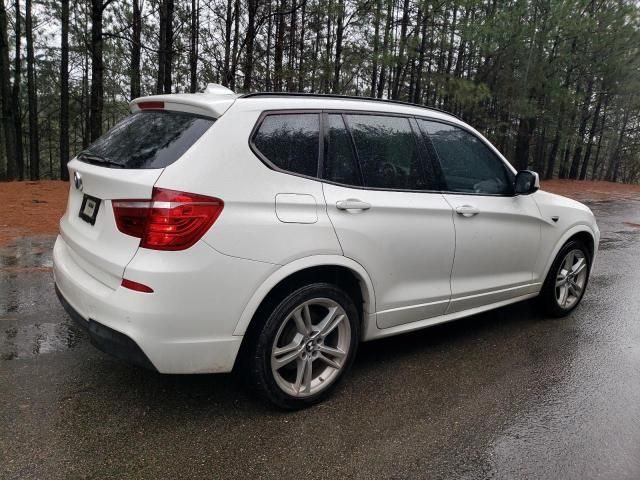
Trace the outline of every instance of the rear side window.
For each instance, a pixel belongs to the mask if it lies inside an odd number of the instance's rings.
[[[474,135],[464,130],[454,126],[437,122],[422,120],[418,120],[421,129],[427,134],[437,153],[447,185],[447,191],[494,195],[507,195],[512,193],[512,187],[513,179],[503,162],[487,145]]]
[[[327,137],[326,144],[327,152],[324,167],[324,173],[323,178],[339,183],[349,185],[361,185],[360,177],[350,139],[343,120],[341,114],[329,114],[327,117]]]
[[[266,159],[280,169],[299,174],[316,177],[317,175],[319,152],[319,114],[309,113],[311,114],[302,113],[298,114],[270,114],[265,117],[259,127],[253,139],[253,144]]]
[[[377,188],[412,190],[423,190],[427,187],[420,163],[416,141],[408,119],[403,117],[370,115],[346,115],[348,126],[353,137],[365,186]]]
[[[159,111],[146,111],[132,114],[117,124],[110,130],[77,156],[79,160],[114,168],[139,169],[150,169],[167,167],[178,159],[211,127],[215,120],[181,112]]]

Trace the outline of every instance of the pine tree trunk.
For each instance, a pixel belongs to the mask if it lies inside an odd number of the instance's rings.
[[[81,106],[81,121],[82,146],[83,150],[90,142],[91,133],[91,98],[89,82],[89,72],[90,52],[85,52],[83,60],[83,74],[82,83]]]
[[[173,49],[173,28],[174,6],[174,0],[166,0],[167,8],[166,26],[165,49],[165,61],[163,85],[163,93],[168,94],[172,93],[172,71]]]
[[[620,163],[620,155],[626,132],[630,115],[629,114],[629,108],[625,109],[621,128],[620,129],[615,148],[610,157],[609,166],[606,178],[609,181],[616,182],[618,178]]]
[[[276,36],[274,59],[274,91],[278,92],[282,91],[283,72],[284,34],[285,29],[284,12],[286,5],[286,0],[281,0],[277,13],[278,21]]]
[[[315,21],[314,23],[316,28],[315,33],[315,41],[313,46],[313,50],[311,76],[311,86],[310,88],[312,93],[316,93],[316,81],[318,76],[317,74],[319,66],[320,50],[321,41],[322,37],[322,28],[321,15],[320,8],[316,8],[315,17]]]
[[[190,38],[190,53],[189,57],[190,69],[190,92],[194,94],[197,90],[197,74],[198,52],[198,42],[199,34],[198,36],[199,24],[199,0],[191,0],[191,15]]]
[[[103,6],[102,0],[92,0],[91,18],[92,22],[91,31],[91,78],[90,101],[90,141],[92,142],[98,139],[102,133],[102,119],[104,100],[104,95],[103,74],[104,70],[103,59],[103,35],[102,28]]]
[[[234,13],[234,30],[232,47],[231,68],[229,76],[229,87],[231,90],[235,90],[236,78],[237,65],[238,61],[239,39],[240,18],[240,14],[241,4],[240,0],[235,0]]]
[[[374,36],[373,43],[372,66],[371,82],[370,97],[376,97],[378,74],[379,46],[380,40],[380,28],[382,5],[382,0],[377,0],[374,21]]]
[[[266,56],[266,60],[265,85],[266,91],[272,91],[271,62],[271,43],[273,28],[272,1],[273,0],[268,0],[267,4],[268,4],[267,12],[268,18],[267,35]]]
[[[576,101],[573,105],[569,119],[569,123],[566,129],[569,134],[566,140],[566,144],[565,151],[562,162],[560,166],[559,174],[559,178],[563,179],[567,178],[569,171],[568,166],[571,150],[570,148],[573,141],[574,126],[578,108],[578,105]],[[576,88],[576,97],[580,96],[582,92],[582,88],[580,82],[578,82]]]
[[[409,58],[410,67],[409,83],[407,101],[412,103],[415,95],[415,89],[417,85],[418,66],[416,64],[416,56],[419,52],[419,49],[415,47],[419,44],[420,36],[420,28],[423,23],[423,19],[426,14],[420,6],[418,10],[416,25],[413,32],[413,37],[411,43],[414,47],[410,49]]]
[[[130,70],[130,97],[132,100],[141,96],[141,77],[140,73],[141,51],[141,26],[142,28],[140,5],[140,0],[132,0],[132,7],[133,12],[132,23],[132,34]]]
[[[286,74],[286,89],[290,92],[294,91],[294,75],[296,51],[296,42],[295,42],[297,26],[296,27],[297,19],[297,0],[292,0],[291,14],[290,18],[291,18],[288,31],[289,32],[288,43],[289,42],[287,56],[288,58]]]
[[[7,25],[7,18],[4,1],[0,2],[0,85],[2,116],[2,126],[4,137],[4,148],[7,163],[6,176],[8,180],[13,180],[17,177],[16,166],[16,135],[11,98],[11,87],[9,79],[10,75],[9,60],[8,52],[9,52]]]
[[[445,110],[451,110],[451,95],[450,82],[451,72],[453,65],[455,32],[457,23],[457,14],[458,12],[457,5],[454,5],[453,16],[452,22],[450,27],[449,46],[447,57],[445,81],[444,107]]]
[[[224,53],[224,57],[222,81],[222,86],[229,86],[230,82],[230,69],[231,49],[232,37],[231,37],[233,22],[233,0],[227,0],[226,7],[225,25],[224,46],[225,44]]]
[[[565,109],[566,109],[564,100],[561,100],[558,116],[558,120],[555,134],[550,153],[549,152],[548,161],[544,175],[544,179],[549,179],[553,178],[557,156],[559,150],[560,144],[562,137],[562,129],[563,123],[565,119]]]
[[[305,87],[304,82],[304,48],[305,44],[304,40],[305,34],[306,10],[306,6],[307,2],[303,0],[301,12],[300,26],[300,34],[298,50],[299,57],[298,70],[298,92],[303,92]]]
[[[586,152],[582,164],[579,177],[580,180],[585,180],[587,175],[593,143],[594,138],[596,134],[597,125],[600,115],[600,111],[602,107],[603,101],[605,95],[602,91],[598,96],[598,98],[595,111],[593,115],[592,123],[590,128],[589,135]]]
[[[27,46],[27,81],[28,99],[29,121],[29,144],[30,176],[31,180],[38,180],[40,175],[39,166],[40,162],[39,135],[36,77],[33,38],[32,0],[26,0],[26,10],[25,23]]]
[[[387,8],[386,17],[384,38],[383,40],[382,57],[386,58],[389,52],[389,48],[391,31],[391,27],[393,19],[393,0],[387,0]],[[384,62],[381,66],[379,79],[377,87],[377,98],[382,98],[386,82],[387,67]]]
[[[420,35],[421,35],[421,40],[419,50],[418,64],[416,74],[414,93],[413,99],[409,99],[415,103],[421,103],[422,89],[422,78],[425,62],[425,57],[427,45],[427,27],[429,20],[428,7],[424,7],[427,8],[423,16]]]
[[[159,11],[159,37],[158,60],[158,72],[156,86],[156,94],[171,93],[172,65],[173,31],[173,18],[174,4],[173,0],[161,0]]]
[[[540,175],[542,175],[544,168],[544,161],[546,145],[546,127],[543,127],[540,134],[537,137],[536,142],[536,146],[534,154],[534,163],[536,172],[539,172]]]
[[[584,139],[586,132],[589,115],[589,109],[593,88],[593,77],[591,77],[588,82],[587,89],[583,101],[577,140],[576,141],[576,147],[574,151],[569,173],[569,178],[573,179],[577,179],[578,177],[580,166],[580,162],[582,158],[582,150],[584,143]]]
[[[68,180],[69,176],[67,166],[70,154],[69,141],[69,73],[68,69],[69,57],[69,44],[68,40],[69,26],[69,0],[61,0],[61,52],[60,75],[60,143],[59,155],[60,165],[60,180]]]
[[[517,135],[514,163],[517,170],[524,170],[528,168],[531,134],[535,129],[536,119],[524,117],[520,119]]]
[[[453,76],[457,78],[461,78],[464,71],[465,55],[466,48],[467,44],[467,40],[466,36],[461,39],[456,58],[456,62],[454,71]],[[463,23],[461,28],[464,29],[468,25],[470,13],[470,9],[466,8],[462,23]]]
[[[327,11],[326,20],[326,31],[325,54],[322,76],[320,86],[321,93],[329,93],[330,89],[330,68],[332,52],[332,12],[332,0],[327,0],[326,13]]]
[[[19,0],[15,0],[15,49],[14,72],[14,80],[12,97],[13,105],[13,112],[16,136],[16,144],[15,163],[19,181],[24,179],[24,161],[22,133],[22,121],[20,95],[21,83],[21,57],[20,53],[21,47],[21,16]]]
[[[247,0],[248,20],[246,33],[244,65],[244,75],[243,90],[248,93],[251,89],[254,64],[254,47],[256,32],[256,18],[258,6],[258,0]]]
[[[600,158],[601,148],[603,140],[605,129],[607,117],[607,110],[610,98],[608,94],[606,96],[603,109],[602,118],[600,122],[597,147],[596,148],[596,154],[594,160],[594,164],[592,173],[591,180],[601,180],[601,175],[602,169],[604,162],[600,162]]]
[[[403,9],[403,13],[401,23],[401,29],[399,45],[399,50],[396,59],[396,64],[392,90],[392,99],[399,99],[400,87],[400,80],[402,72],[406,62],[405,56],[406,40],[409,15],[409,7],[410,3],[409,0],[404,0]]]
[[[336,44],[334,66],[333,84],[332,89],[333,93],[340,93],[340,83],[339,85],[342,56],[343,45],[344,27],[345,4],[343,0],[338,0],[338,14],[336,32]]]

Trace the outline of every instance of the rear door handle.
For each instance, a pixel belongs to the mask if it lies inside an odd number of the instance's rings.
[[[462,216],[467,217],[471,217],[477,215],[480,211],[478,208],[470,205],[464,205],[456,207],[456,213]]]
[[[367,210],[371,208],[371,204],[365,202],[358,199],[347,199],[345,200],[337,201],[336,204],[337,209],[342,210]]]

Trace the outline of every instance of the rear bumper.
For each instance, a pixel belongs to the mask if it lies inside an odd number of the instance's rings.
[[[91,319],[85,320],[69,303],[64,297],[56,284],[55,289],[56,293],[62,305],[70,317],[82,328],[87,332],[90,337],[91,342],[95,347],[104,352],[127,362],[150,370],[158,371],[139,346],[132,339],[125,335],[101,324]]]
[[[89,331],[92,342],[97,348],[132,363],[156,370],[161,373],[218,373],[232,371],[243,337],[232,334],[245,306],[256,287],[249,279],[259,282],[271,272],[272,265],[238,259],[220,254],[207,245],[200,242],[184,252],[161,252],[140,250],[126,268],[124,277],[153,287],[154,293],[140,293],[121,287],[113,288],[99,281],[82,268],[83,259],[59,236],[53,250],[53,270],[56,288],[62,303],[72,318]]]

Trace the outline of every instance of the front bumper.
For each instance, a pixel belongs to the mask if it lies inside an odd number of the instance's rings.
[[[199,243],[184,252],[160,252],[140,250],[126,268],[125,277],[154,287],[152,294],[136,292],[122,287],[111,288],[92,276],[82,266],[83,261],[59,235],[53,250],[53,269],[55,284],[62,303],[73,318],[88,330],[93,344],[100,349],[132,363],[154,369],[161,373],[183,374],[192,373],[219,373],[232,371],[243,338],[232,333],[255,287],[247,278],[260,283],[272,267],[267,264],[228,257],[217,252],[205,244]]]

